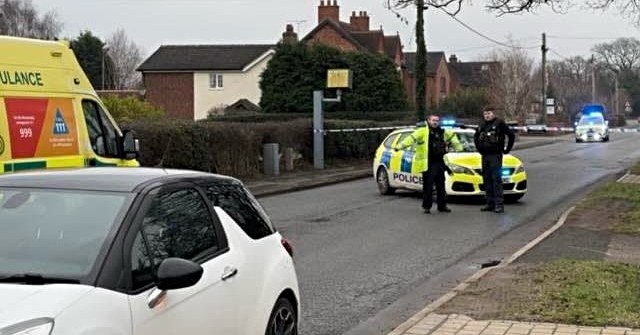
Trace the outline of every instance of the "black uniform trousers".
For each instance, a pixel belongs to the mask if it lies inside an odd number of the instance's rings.
[[[433,189],[435,183],[437,204],[438,209],[444,209],[446,206],[445,177],[445,169],[443,161],[429,161],[429,166],[427,171],[422,172],[423,182],[423,202],[422,207],[425,209],[430,209],[433,202]]]
[[[486,194],[487,207],[499,209],[505,208],[504,207],[503,188],[501,174],[503,155],[501,154],[482,154],[482,166],[483,182]]]

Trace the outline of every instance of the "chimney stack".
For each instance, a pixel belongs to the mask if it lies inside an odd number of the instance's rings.
[[[332,20],[337,23],[339,23],[339,8],[337,0],[326,0],[326,5],[324,0],[322,0],[318,8],[318,25],[324,20],[328,18]]]
[[[449,62],[452,64],[456,64],[458,60],[456,55],[454,54],[452,54],[449,59]]]
[[[294,30],[293,25],[287,23],[285,32],[282,35],[282,39],[283,43],[294,43],[298,42],[298,35]]]
[[[369,31],[370,27],[370,19],[366,11],[360,11],[357,16],[355,11],[353,11],[351,16],[350,19],[350,23],[354,31]]]

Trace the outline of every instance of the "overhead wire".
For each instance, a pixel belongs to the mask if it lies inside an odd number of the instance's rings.
[[[515,45],[499,41],[488,36],[470,26],[442,8],[438,8],[446,14],[451,18],[460,24],[467,29],[474,33],[495,44],[505,47],[515,49],[521,49],[525,50],[532,49],[540,47],[536,46],[522,47]]]

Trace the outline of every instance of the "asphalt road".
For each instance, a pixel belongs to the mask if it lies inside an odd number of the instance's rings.
[[[565,142],[514,152],[524,162],[528,175],[529,193],[517,204],[507,205],[505,214],[480,213],[480,202],[450,203],[453,212],[449,214],[422,214],[419,195],[401,192],[397,195],[383,197],[378,194],[372,178],[260,199],[281,233],[293,243],[303,309],[300,334],[304,335],[345,334],[384,334],[471,273],[494,252],[503,256],[533,238],[568,206],[568,199],[573,199],[588,186],[609,175],[620,172],[640,158],[640,134],[612,134],[610,143],[575,144],[571,138]]]

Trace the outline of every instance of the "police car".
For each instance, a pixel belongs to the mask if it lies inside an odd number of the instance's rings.
[[[413,132],[414,128],[406,128],[394,131],[388,135],[376,151],[373,163],[373,174],[377,184],[379,192],[383,195],[393,194],[398,189],[422,191],[422,176],[413,163],[415,152],[414,147],[396,151],[394,148]],[[483,183],[481,157],[474,144],[474,130],[458,127],[450,127],[456,134],[463,148],[462,152],[445,154],[445,161],[451,171],[451,174],[445,174],[445,187],[447,195],[454,196],[477,196],[484,195],[485,191]],[[527,177],[523,163],[515,156],[508,154],[503,156],[503,167],[501,172],[505,201],[510,202],[515,202],[522,198],[527,192]],[[453,122],[444,120],[443,125],[453,126]]]
[[[598,142],[605,142],[609,141],[609,132],[608,121],[604,120],[604,116],[599,110],[582,115],[576,125],[575,138],[576,143],[583,142],[597,141]]]

